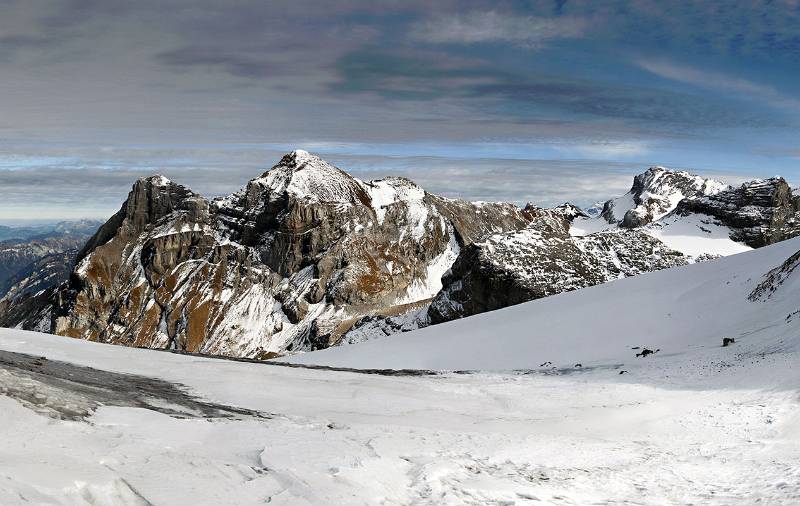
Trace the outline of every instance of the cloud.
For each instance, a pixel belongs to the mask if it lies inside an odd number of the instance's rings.
[[[725,74],[676,64],[664,61],[639,59],[635,62],[638,66],[651,73],[669,80],[680,82],[703,88],[731,92],[751,98],[760,98],[775,107],[780,108],[790,107],[794,109],[800,110],[800,100],[785,95],[772,86]]]
[[[600,141],[590,143],[559,147],[558,149],[568,154],[572,153],[576,153],[584,157],[602,159],[615,159],[637,157],[642,157],[652,152],[648,143],[640,141],[624,141],[620,142]]]
[[[260,78],[274,76],[283,70],[281,66],[270,61],[268,57],[262,56],[261,60],[234,52],[230,52],[216,48],[190,46],[162,52],[156,55],[156,59],[162,63],[177,67],[198,67],[219,68],[226,72],[235,76]]]
[[[529,48],[538,48],[552,40],[583,37],[587,24],[586,20],[574,17],[560,17],[548,18],[499,13],[494,11],[460,14],[451,13],[419,22],[411,28],[411,35],[415,39],[431,43],[447,43],[468,44],[488,42],[509,42]]]
[[[480,117],[541,124],[547,121],[571,122],[575,125],[588,120],[621,120],[639,123],[639,131],[650,129],[669,135],[685,131],[687,127],[726,127],[734,125],[757,127],[773,124],[777,120],[771,116],[762,116],[753,111],[734,108],[721,97],[711,97],[612,82],[527,72],[523,69],[511,70],[481,59],[460,57],[440,52],[399,48],[390,50],[352,51],[338,60],[335,67],[339,77],[328,85],[332,91],[347,94],[372,94],[388,100],[459,104],[457,114],[469,111],[472,120]],[[592,126],[584,122],[583,127],[590,130]]]
[[[86,147],[75,170],[98,168],[122,172],[126,183],[108,191],[124,196],[130,178],[145,172],[166,171],[212,193],[224,193],[226,175],[232,181],[246,180],[265,157],[245,162],[232,150],[208,163],[205,157],[186,154],[196,171],[154,151],[117,164],[116,153],[102,151],[99,145],[154,145],[248,143],[296,144],[333,142],[384,145],[533,142],[547,146],[547,156],[627,160],[657,154],[664,145],[695,148],[709,166],[752,163],[744,158],[756,145],[792,146],[792,139],[776,141],[776,131],[789,138],[794,132],[785,115],[772,110],[784,97],[772,92],[793,89],[800,57],[800,9],[790,2],[679,2],[596,0],[521,2],[517,0],[391,0],[384,2],[345,0],[320,7],[318,0],[174,0],[0,0],[0,58],[3,62],[0,107],[0,148],[25,143],[31,157],[60,156],[77,144]],[[693,82],[652,78],[644,85],[631,70],[631,59],[641,54],[657,55],[657,64],[692,57],[716,65],[731,64],[744,77],[766,68],[775,91],[755,80],[745,82],[650,67]],[[69,189],[69,174],[58,172],[52,179]],[[76,203],[91,185],[73,192]],[[5,207],[16,196],[3,192]],[[44,153],[46,144],[59,148]],[[97,172],[98,181],[111,176]],[[39,173],[45,183],[50,173]]]

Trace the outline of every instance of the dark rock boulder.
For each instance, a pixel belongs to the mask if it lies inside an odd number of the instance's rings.
[[[764,180],[758,180],[745,183],[740,186],[708,196],[689,198],[681,201],[674,212],[679,215],[687,215],[693,213],[703,214],[711,216],[732,229],[731,238],[755,248],[774,243],[797,235],[800,231],[800,221],[798,217],[798,200],[793,194],[787,182],[783,178],[777,177]]]

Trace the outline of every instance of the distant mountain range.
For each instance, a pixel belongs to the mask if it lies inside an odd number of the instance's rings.
[[[24,241],[39,238],[43,238],[61,235],[89,235],[93,234],[102,222],[97,220],[87,219],[64,221],[54,223],[32,226],[12,226],[0,225],[0,241]]]
[[[363,182],[303,150],[285,155],[278,164],[231,195],[209,200],[159,175],[137,180],[120,210],[94,233],[73,256],[52,257],[22,279],[15,278],[0,306],[0,324],[102,342],[256,358],[262,358],[372,339],[654,270],[683,265],[766,245],[798,235],[798,199],[782,178],[754,181],[735,188],[687,173],[655,167],[636,177],[629,193],[586,212],[570,204],[548,209],[504,203],[473,203],[432,195],[404,177]],[[38,283],[37,276],[63,280],[58,284]]]
[[[0,326],[14,326],[20,321],[25,319],[33,298],[60,285],[67,280],[72,269],[77,252],[103,222],[93,220],[79,220],[34,227],[8,227],[0,226],[0,236],[7,237],[0,242]],[[49,326],[43,323],[38,330],[49,330]],[[42,300],[33,305],[38,309]],[[9,312],[9,306],[14,306],[13,311]]]

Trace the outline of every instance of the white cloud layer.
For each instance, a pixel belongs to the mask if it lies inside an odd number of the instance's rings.
[[[528,16],[508,15],[492,11],[487,12],[472,12],[460,15],[443,15],[423,22],[412,28],[412,34],[419,40],[434,43],[455,43],[510,42],[533,48],[539,47],[554,39],[582,37],[587,22],[580,18],[570,17],[548,18]]]

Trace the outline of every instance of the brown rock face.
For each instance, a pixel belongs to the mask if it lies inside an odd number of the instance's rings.
[[[434,297],[441,287],[441,277],[464,246],[491,233],[525,228],[533,215],[510,204],[475,204],[433,196],[406,179],[396,177],[364,183],[306,152],[298,151],[285,156],[277,165],[232,195],[210,201],[158,175],[137,181],[119,212],[96,232],[79,254],[69,282],[52,295],[52,332],[83,339],[120,344],[260,358],[289,351],[320,348],[334,343],[350,323],[371,312]]]

